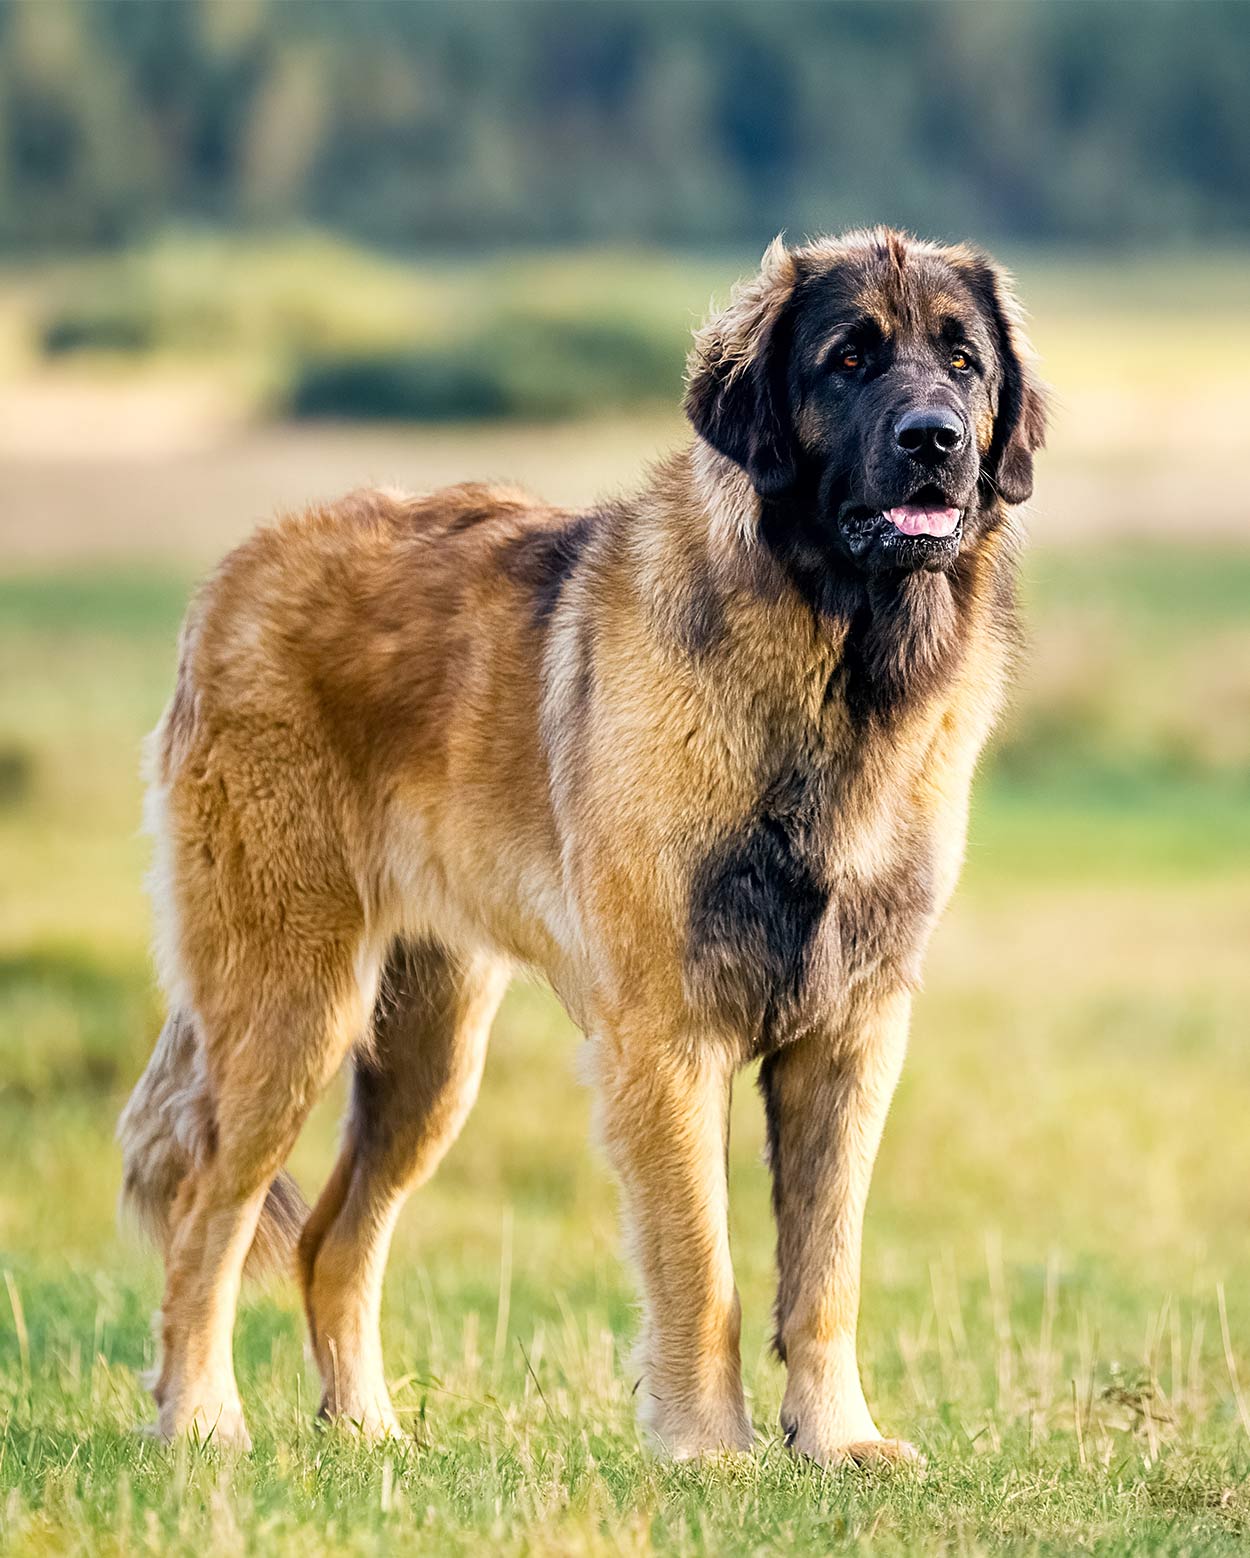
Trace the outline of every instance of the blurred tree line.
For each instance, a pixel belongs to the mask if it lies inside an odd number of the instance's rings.
[[[782,226],[794,233],[883,218],[933,232],[1071,242],[1244,236],[1250,228],[1250,5],[1244,0],[788,0],[474,0],[377,3],[373,0],[0,0],[0,240],[10,252],[116,244],[171,221],[251,227],[306,221],[386,245],[648,240],[674,244],[757,243]]]

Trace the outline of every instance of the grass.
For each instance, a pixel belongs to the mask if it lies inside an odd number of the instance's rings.
[[[9,1552],[375,1552],[405,1546],[447,1552],[1072,1551],[1237,1553],[1250,1541],[1250,1261],[1245,1238],[1250,1057],[1245,1048],[1250,847],[1244,748],[1221,733],[1246,689],[1228,663],[1245,665],[1247,554],[1104,546],[1033,557],[1026,586],[1034,647],[1002,748],[979,788],[966,882],[936,945],[869,1212],[862,1347],[870,1395],[883,1425],[919,1440],[930,1459],[924,1474],[822,1474],[793,1462],[773,1434],[783,1379],[767,1351],[772,1236],[757,1102],[746,1078],[736,1094],[731,1162],[734,1248],[746,1312],[744,1357],[761,1449],[751,1461],[680,1468],[657,1463],[638,1445],[631,1398],[632,1284],[619,1258],[612,1186],[588,1139],[589,1100],[575,1080],[576,1036],[544,991],[522,982],[501,1014],[480,1104],[448,1162],[401,1222],[387,1293],[384,1327],[396,1397],[413,1431],[412,1445],[372,1453],[312,1430],[312,1385],[294,1292],[282,1283],[247,1298],[236,1353],[257,1451],[240,1462],[207,1445],[166,1448],[131,1432],[151,1412],[139,1379],[151,1359],[157,1264],[112,1224],[118,1172],[111,1125],[160,1020],[147,972],[135,749],[165,695],[187,579],[179,570],[28,573],[0,580],[0,847],[0,1267],[0,1547]],[[318,1110],[296,1152],[297,1175],[315,1189],[332,1156],[337,1095]],[[1177,724],[1176,667],[1195,675]]]

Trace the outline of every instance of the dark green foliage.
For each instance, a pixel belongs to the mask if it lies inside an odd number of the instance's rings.
[[[309,221],[396,246],[633,239],[754,244],[783,226],[794,232],[883,219],[940,233],[1098,240],[1244,234],[1250,227],[1250,117],[1243,106],[1250,10],[1241,0],[1097,0],[1085,5],[899,0],[704,0],[699,5],[622,0],[512,0],[507,4],[225,4],[85,0],[57,7],[0,0],[0,240],[21,247],[110,244],[168,220],[257,225]]]
[[[140,353],[149,352],[157,341],[153,318],[141,307],[114,307],[93,303],[83,308],[65,308],[46,322],[40,333],[40,344],[46,356],[56,356],[85,351]]]
[[[673,401],[679,394],[685,338],[675,332],[671,341],[654,341],[635,329],[606,320],[546,320],[520,317],[501,319],[489,329],[446,345],[313,355],[303,361],[295,371],[287,409],[295,416],[467,421],[509,416],[540,419],[615,410],[649,400]]]
[[[374,351],[346,355],[320,355],[308,358],[297,368],[287,409],[296,417],[326,417],[440,420],[474,420],[503,416],[509,409],[506,391],[489,367],[466,360],[460,354],[445,351]]]
[[[19,808],[33,790],[35,764],[32,754],[25,748],[15,742],[0,743],[0,811]]]

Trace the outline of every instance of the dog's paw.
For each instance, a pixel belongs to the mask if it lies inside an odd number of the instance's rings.
[[[227,1450],[247,1452],[253,1448],[241,1407],[236,1403],[224,1403],[210,1408],[199,1408],[187,1415],[179,1414],[163,1405],[156,1424],[141,1431],[169,1443],[183,1438],[202,1447],[214,1446]]]
[[[657,1441],[658,1448],[663,1456],[677,1463],[700,1462],[708,1463],[721,1462],[728,1464],[741,1461],[749,1456],[753,1448],[753,1436],[741,1431],[731,1439],[700,1440],[692,1437],[674,1443]]]
[[[317,1416],[317,1426],[325,1432],[356,1439],[364,1444],[407,1443],[411,1436],[404,1431],[389,1404],[383,1409],[378,1407],[360,1408],[354,1412],[345,1408],[333,1412],[323,1405]]]
[[[754,1430],[742,1404],[735,1402],[726,1404],[717,1412],[702,1412],[687,1416],[656,1410],[660,1403],[652,1402],[652,1411],[643,1413],[643,1423],[653,1446],[663,1458],[679,1462],[738,1456],[751,1452],[754,1444]]]
[[[923,1468],[925,1461],[923,1454],[912,1444],[904,1439],[880,1437],[852,1442],[834,1451],[836,1460],[828,1464],[849,1464],[863,1468],[871,1468],[875,1466],[912,1465]]]
[[[915,1446],[902,1438],[885,1438],[874,1430],[859,1437],[841,1438],[827,1438],[805,1432],[801,1421],[782,1422],[784,1442],[795,1454],[824,1468],[853,1467],[868,1469],[908,1465],[923,1467],[926,1459]]]

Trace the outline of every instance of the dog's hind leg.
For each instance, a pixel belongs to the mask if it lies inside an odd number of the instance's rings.
[[[162,1314],[163,1364],[155,1392],[159,1408],[158,1429],[166,1439],[187,1431],[215,1442],[248,1443],[233,1370],[232,1336],[242,1271],[270,1185],[288,1155],[308,1111],[359,1033],[367,1014],[350,958],[325,948],[299,981],[268,979],[251,1019],[222,1012],[216,1021],[202,1014],[214,1116],[212,1151],[183,1181],[172,1213]]]
[[[432,942],[396,943],[387,964],[376,1009],[373,1042],[357,1059],[351,1107],[340,1158],[301,1238],[299,1256],[309,1328],[323,1383],[322,1415],[371,1438],[399,1432],[384,1378],[379,1322],[383,1275],[395,1220],[409,1192],[431,1175],[458,1134],[477,1095],[491,1022],[507,981],[507,967],[486,957],[456,958]]]

